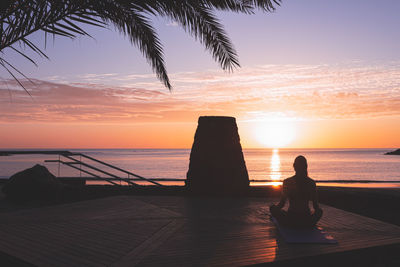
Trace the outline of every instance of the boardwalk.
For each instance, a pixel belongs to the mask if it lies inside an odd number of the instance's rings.
[[[268,206],[271,200],[259,198],[191,198],[168,196],[119,196],[68,204],[0,214],[0,251],[39,266],[138,266],[182,265],[186,266],[201,265],[228,265],[235,266],[262,263],[275,262],[307,256],[311,256],[377,246],[400,243],[400,227],[326,206],[322,206],[325,212],[320,224],[338,240],[338,244],[309,245],[287,244],[281,239],[274,226],[268,218]]]

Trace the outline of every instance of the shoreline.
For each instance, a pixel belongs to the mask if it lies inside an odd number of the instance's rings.
[[[322,187],[339,187],[362,188],[400,188],[400,180],[383,180],[385,181],[377,180],[315,180],[317,186]],[[85,183],[86,186],[99,185],[110,185],[102,179],[90,177],[57,177],[61,182],[68,184],[75,184],[73,183],[81,184]],[[250,179],[250,187],[277,186],[281,186],[283,180],[272,180],[268,179],[260,180],[254,180]],[[150,180],[158,182],[167,187],[172,186],[180,186],[184,187],[185,179],[159,178],[155,178]],[[131,181],[136,183],[141,186],[147,186],[152,184],[146,184],[140,179],[128,179]],[[7,177],[0,177],[0,186],[6,183],[10,179]],[[106,178],[117,182],[121,179],[112,178]]]
[[[400,226],[400,213],[398,212],[400,209],[400,188],[364,188],[342,187],[318,187],[318,193],[320,202],[340,209],[355,213],[372,218]]]

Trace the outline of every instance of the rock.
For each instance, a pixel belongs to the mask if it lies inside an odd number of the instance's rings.
[[[2,190],[8,198],[18,201],[37,200],[55,200],[58,196],[62,189],[62,185],[54,175],[49,172],[47,168],[38,164],[33,167],[22,171],[12,175],[4,186]]]
[[[242,192],[248,188],[249,184],[249,178],[242,151],[235,118],[230,117],[204,116],[199,118],[190,157],[189,169],[187,175],[186,186],[193,192],[213,193],[220,194]]]
[[[385,153],[385,155],[400,155],[400,149],[397,149],[397,150]]]

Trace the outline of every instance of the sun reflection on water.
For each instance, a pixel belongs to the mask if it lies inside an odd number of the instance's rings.
[[[272,154],[270,162],[270,180],[273,182],[269,183],[275,187],[281,185],[281,177],[280,162],[279,149],[273,149],[272,152]]]

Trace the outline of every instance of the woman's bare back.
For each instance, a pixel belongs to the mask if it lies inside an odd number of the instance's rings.
[[[295,176],[285,179],[283,183],[283,194],[288,198],[289,202],[289,206],[288,211],[289,213],[306,214],[310,214],[309,201],[314,201],[316,197],[316,184],[311,178],[307,177],[301,177],[295,175]]]

